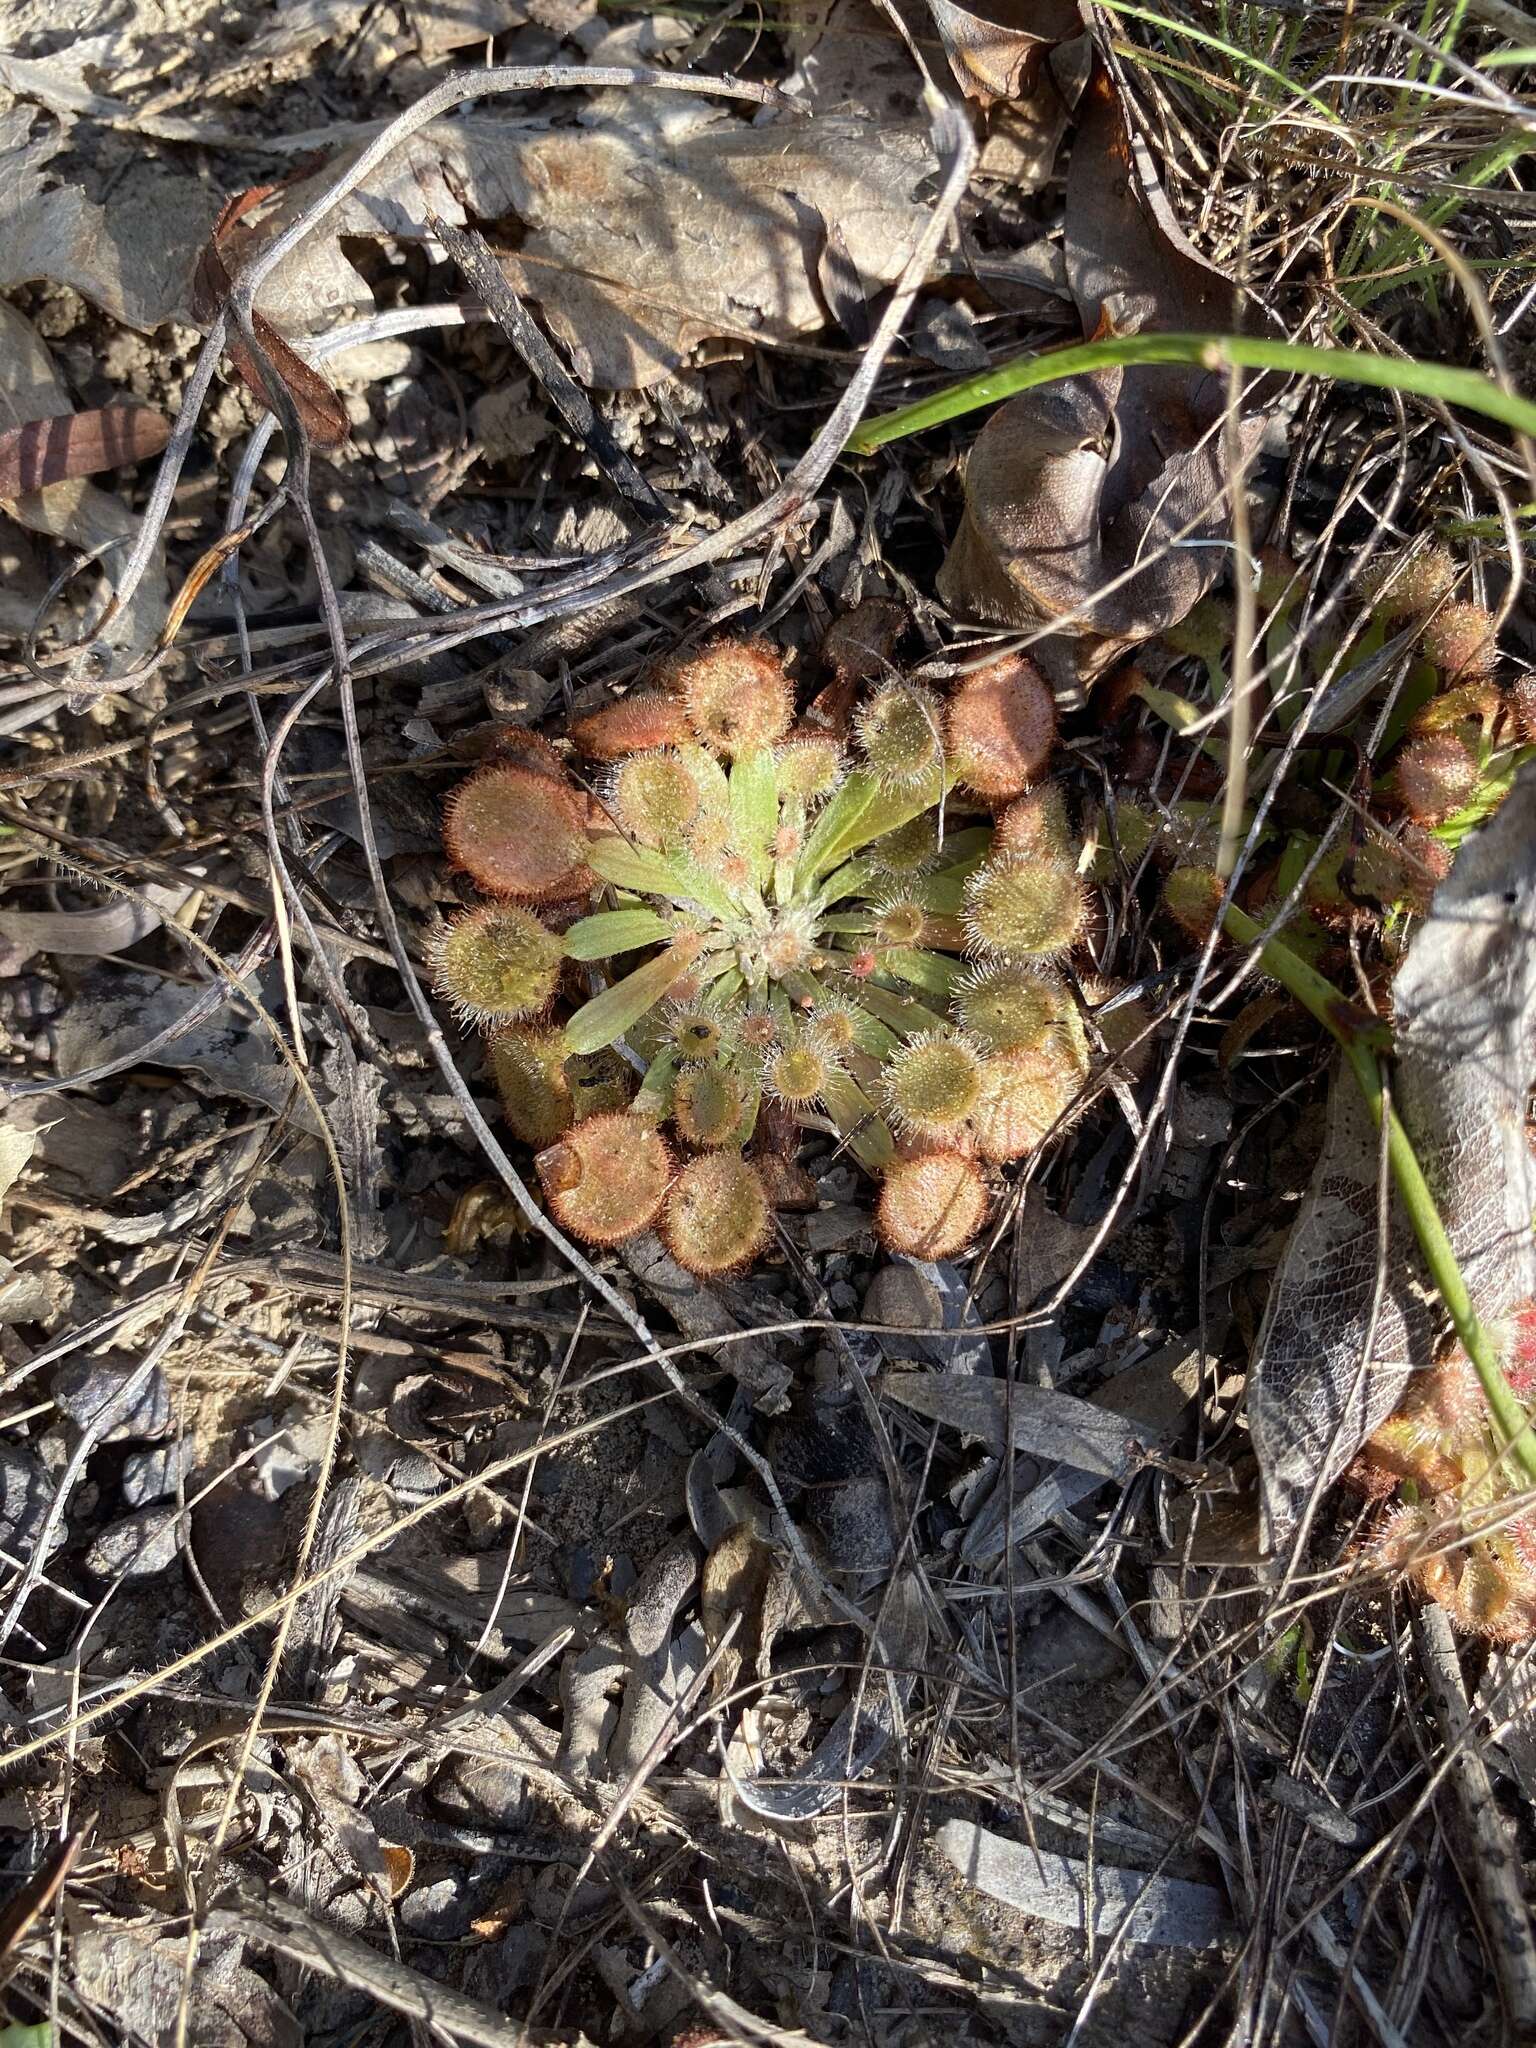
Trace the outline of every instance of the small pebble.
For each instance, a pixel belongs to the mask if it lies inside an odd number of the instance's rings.
[[[156,1506],[144,1508],[101,1531],[83,1559],[88,1572],[103,1581],[123,1576],[127,1581],[144,1580],[165,1571],[175,1560],[179,1548],[177,1508]]]
[[[401,1926],[413,1934],[442,1939],[457,1939],[468,1931],[471,1903],[466,1887],[458,1879],[445,1878],[409,1891],[399,1903],[398,1913]]]
[[[53,1491],[47,1474],[39,1461],[27,1453],[6,1445],[0,1445],[0,1544],[15,1560],[25,1559],[37,1545]],[[56,1548],[67,1533],[62,1517],[49,1548]]]
[[[173,1494],[186,1464],[186,1446],[180,1438],[172,1441],[130,1453],[125,1459],[122,1478],[122,1496],[130,1508],[141,1508]]]
[[[944,1328],[943,1300],[930,1274],[920,1267],[904,1260],[893,1260],[875,1273],[865,1293],[862,1316],[865,1321],[912,1331],[931,1331]]]
[[[81,1429],[94,1428],[101,1441],[162,1436],[171,1425],[170,1389],[158,1365],[130,1393],[126,1391],[138,1370],[138,1365],[110,1360],[77,1359],[64,1362],[54,1373],[51,1391],[56,1406]]]

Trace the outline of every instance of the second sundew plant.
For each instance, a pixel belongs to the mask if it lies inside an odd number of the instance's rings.
[[[593,1245],[611,1245],[656,1226],[679,1263],[701,1276],[744,1268],[766,1244],[779,1168],[803,1130],[821,1131],[879,1181],[878,1226],[888,1246],[925,1257],[948,1257],[971,1245],[987,1220],[1000,1164],[1027,1156],[1070,1110],[1088,1076],[1089,1048],[1075,1002],[1055,967],[1079,939],[1088,905],[1059,789],[1043,778],[1056,731],[1051,691],[1026,659],[1003,658],[941,695],[896,678],[867,687],[844,724],[799,722],[781,655],[763,642],[722,641],[674,665],[661,682],[574,722],[569,739],[596,771],[584,789],[549,744],[519,731],[450,798],[444,833],[450,858],[486,896],[438,933],[432,963],[440,993],[489,1034],[489,1062],[512,1130],[533,1148],[544,1198],[561,1226]]]

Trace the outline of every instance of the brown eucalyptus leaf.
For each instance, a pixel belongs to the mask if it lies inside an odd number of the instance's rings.
[[[927,0],[955,77],[967,96],[986,103],[1020,97],[1034,80],[1043,50],[1083,33],[1083,23],[1078,0],[995,0],[983,10],[958,5],[956,0]]]
[[[170,423],[151,406],[127,403],[38,419],[0,433],[0,499],[8,499],[55,483],[142,461],[160,452],[169,440]]]
[[[1226,376],[1186,365],[1106,370],[1021,394],[993,413],[977,437],[967,466],[964,514],[938,581],[944,601],[960,615],[1018,629],[1054,626],[1065,641],[1082,642],[1048,663],[1056,681],[1088,682],[1125,650],[1182,620],[1222,573],[1228,516],[1220,423],[1229,394]],[[1083,93],[1067,181],[1064,245],[1067,281],[1085,336],[1229,328],[1236,315],[1234,288],[1187,242],[1160,188],[1149,153],[1130,133],[1113,81],[1097,64]],[[1255,453],[1265,422],[1255,410],[1240,423],[1243,456]]]
[[[1480,1318],[1491,1322],[1536,1293],[1536,1252],[1529,1222],[1536,1203],[1536,1171],[1525,1137],[1525,1106],[1536,1071],[1536,764],[1529,764],[1494,818],[1465,841],[1397,978],[1392,999],[1398,1039],[1393,1098],[1419,1158]],[[1333,1080],[1324,1149],[1275,1278],[1249,1373],[1247,1408],[1260,1475],[1265,1547],[1280,1545],[1295,1528],[1308,1498],[1344,1472],[1361,1444],[1398,1404],[1411,1369],[1429,1367],[1445,1316],[1426,1278],[1410,1225],[1394,1195],[1385,1246],[1377,1229],[1379,1137],[1351,1074],[1339,1071]],[[1369,1356],[1365,1355],[1379,1265],[1383,1283]]]

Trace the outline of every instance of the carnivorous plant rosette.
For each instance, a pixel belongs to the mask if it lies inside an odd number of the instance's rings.
[[[799,722],[782,657],[768,643],[722,640],[673,665],[660,682],[573,722],[570,742],[598,771],[589,794],[545,741],[517,732],[451,796],[444,831],[450,859],[485,895],[437,934],[432,965],[440,994],[489,1035],[489,1063],[513,1132],[533,1148],[545,1198],[561,1226],[593,1245],[614,1244],[655,1226],[681,1264],[700,1276],[741,1269],[770,1235],[775,1164],[800,1128],[826,1132],[880,1182],[878,1226],[889,1247],[933,1258],[963,1251],[985,1225],[1000,1164],[1027,1156],[1070,1110],[1087,1076],[1090,1047],[1058,964],[1079,939],[1087,905],[1060,791],[1044,779],[1057,724],[1049,688],[1028,660],[1008,656],[964,679],[945,697],[897,678],[867,685],[842,734]]]

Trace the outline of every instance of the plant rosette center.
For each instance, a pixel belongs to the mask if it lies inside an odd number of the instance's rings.
[[[765,1200],[752,1163],[769,1139],[760,1122],[765,1100],[782,1110],[770,1127],[821,1131],[891,1189],[878,1211],[888,1243],[926,1257],[950,1256],[972,1243],[990,1207],[989,1171],[1021,1147],[996,1143],[999,1098],[1013,1102],[1021,1048],[1060,1075],[1031,1085],[1054,1105],[1074,1098],[1086,1074],[1086,1042],[1053,965],[1080,937],[1086,898],[1065,833],[1028,851],[994,841],[993,810],[1039,782],[1055,729],[1048,690],[1028,663],[1012,657],[962,682],[947,698],[894,680],[880,683],[853,715],[856,751],[793,728],[794,702],[779,654],[760,643],[722,642],[675,666],[663,689],[627,698],[579,721],[571,736],[603,777],[590,797],[573,786],[556,757],[527,751],[481,769],[449,802],[449,855],[500,908],[468,910],[435,944],[438,989],[465,1015],[492,1028],[492,1065],[514,1131],[542,1149],[540,1170],[562,1222],[591,1242],[615,1242],[616,1219],[655,1223],[684,1265],[713,1275],[750,1262],[765,1241]],[[1011,995],[1011,971],[1026,999],[993,1001],[982,1033],[962,1026],[979,984]],[[603,1142],[572,1149],[585,1116],[627,1117],[636,1143],[603,1123]],[[657,1196],[662,1155],[639,1141],[649,1131],[665,1139],[669,1191]],[[695,1172],[688,1155],[739,1159],[754,1178],[724,1164]],[[494,936],[511,963],[480,957]],[[585,1177],[579,1199],[568,1182],[578,1161]],[[616,1186],[630,1163],[644,1186]]]

